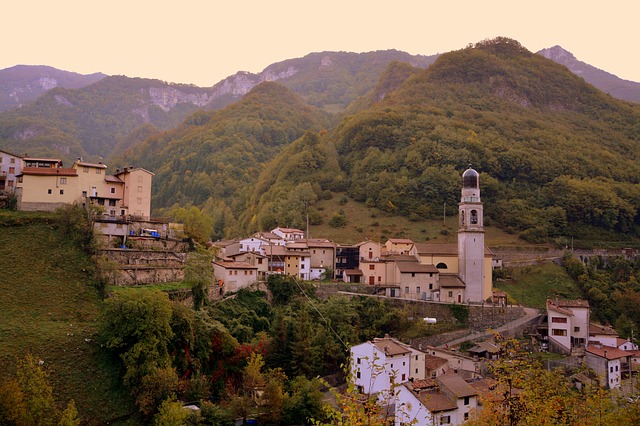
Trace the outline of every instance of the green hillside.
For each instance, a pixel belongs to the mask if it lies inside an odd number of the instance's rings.
[[[135,410],[127,395],[120,390],[118,370],[100,348],[96,337],[100,298],[90,273],[92,267],[90,259],[64,232],[55,216],[50,215],[14,214],[0,212],[0,256],[2,260],[0,294],[0,382],[15,373],[16,357],[23,357],[28,351],[43,362],[59,405],[64,407],[70,398],[74,400],[81,419],[87,424],[101,425]]]
[[[107,77],[92,85],[79,89],[56,88],[49,91],[34,102],[21,108],[0,114],[0,146],[12,152],[34,156],[49,156],[69,161],[81,156],[90,156],[96,162],[98,157],[111,155],[118,144],[126,143],[126,138],[141,125],[150,124],[160,129],[166,129],[176,126],[188,115],[199,109],[195,102],[206,94],[206,90],[191,86],[170,84],[156,80],[117,76]]]
[[[236,217],[243,211],[251,194],[249,190],[254,186],[264,164],[308,130],[318,131],[329,125],[329,116],[317,109],[306,105],[299,96],[277,83],[262,83],[245,96],[243,100],[222,110],[211,112],[200,112],[191,116],[175,129],[152,137],[125,154],[122,159],[116,159],[114,163],[126,165],[124,161],[144,167],[155,172],[153,204],[159,208],[190,203],[200,206],[207,202],[223,202],[232,209]]]

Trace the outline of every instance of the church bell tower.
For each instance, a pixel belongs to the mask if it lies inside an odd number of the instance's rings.
[[[459,204],[458,256],[458,267],[460,278],[465,284],[465,301],[480,302],[487,299],[490,295],[485,289],[484,258],[484,250],[483,205],[480,198],[479,173],[470,167],[462,174],[462,181],[461,200]]]

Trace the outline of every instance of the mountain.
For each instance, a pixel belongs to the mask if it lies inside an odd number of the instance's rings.
[[[211,88],[172,84],[156,80],[118,76],[106,77],[94,84],[77,89],[52,88],[34,102],[0,114],[0,147],[15,153],[59,157],[69,161],[77,157],[108,158],[143,140],[154,130],[164,130],[177,126],[189,115],[200,109],[209,110],[219,109],[238,101],[261,82],[278,81],[302,96],[306,103],[334,112],[341,111],[356,98],[364,95],[374,87],[380,75],[391,61],[405,61],[420,67],[427,67],[435,58],[391,50],[365,53],[329,52],[315,53],[271,65],[259,74],[241,72],[222,81]],[[8,78],[4,83],[0,74],[0,85],[15,87],[15,78]],[[11,76],[20,69],[10,69],[4,76]],[[28,67],[23,70],[30,76],[35,70]]]
[[[561,47],[557,45],[550,48],[540,50],[537,53],[545,57],[565,66],[573,73],[583,78],[589,83],[603,91],[619,99],[640,103],[640,83],[621,79],[614,75],[579,60],[572,54]]]
[[[469,163],[482,172],[482,191],[488,217],[513,232],[517,232],[532,241],[542,241],[563,235],[583,235],[590,229],[601,239],[623,234],[640,236],[640,106],[619,101],[601,92],[557,63],[530,52],[513,40],[500,38],[479,43],[471,47],[441,55],[433,65],[408,78],[382,100],[344,120],[334,133],[341,166],[347,177],[348,194],[354,199],[392,215],[404,215],[415,220],[439,214],[443,205],[455,206],[459,197],[459,176]]]
[[[67,88],[81,88],[96,82],[107,76],[101,73],[97,73],[86,75],[65,71],[46,66],[38,66],[18,65],[13,67],[0,70],[0,111],[3,111],[19,107],[36,99],[43,94],[56,87]]]
[[[302,98],[285,87],[275,82],[265,82],[255,87],[238,102],[218,111],[201,111],[189,117],[175,129],[155,135],[114,159],[112,167],[134,164],[155,172],[153,202],[158,208],[192,204],[201,206],[209,202],[217,203],[222,202],[233,211],[236,218],[244,210],[248,199],[265,164],[270,161],[287,146],[308,131],[318,132],[330,125],[330,118],[328,114],[303,102]]]
[[[188,115],[206,106],[210,99],[209,91],[195,86],[171,84],[156,80],[112,76],[80,89],[53,88],[30,104],[0,114],[0,146],[18,154],[43,155],[62,158],[68,161],[77,157],[89,157],[95,159],[111,155],[117,146],[127,147],[149,135],[149,131],[139,132],[139,128],[152,126],[156,131],[175,127]]]

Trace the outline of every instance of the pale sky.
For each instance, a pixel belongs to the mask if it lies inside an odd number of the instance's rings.
[[[320,51],[341,51],[360,52],[395,49],[414,54],[430,55],[459,49],[487,38],[503,36],[515,39],[532,52],[559,44],[581,60],[625,79],[640,82],[640,1],[547,0],[526,1],[408,0],[385,1],[335,0],[311,1],[275,0],[267,1],[241,0],[224,2],[216,0],[0,0],[0,70],[19,64],[44,65],[85,74],[100,72],[110,75],[151,78],[208,87],[239,71],[260,72],[270,64]]]

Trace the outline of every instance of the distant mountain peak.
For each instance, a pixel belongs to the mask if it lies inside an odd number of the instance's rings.
[[[568,61],[577,61],[577,58],[570,52],[558,45],[548,48],[542,49],[537,53],[541,55],[556,62],[561,63]]]

